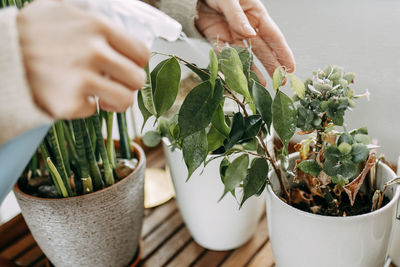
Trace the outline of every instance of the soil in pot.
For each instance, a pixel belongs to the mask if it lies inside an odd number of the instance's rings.
[[[312,195],[308,187],[303,183],[301,183],[292,187],[291,192],[292,206],[306,212],[322,215],[331,216],[349,216],[360,215],[365,214],[371,212],[372,208],[372,203],[373,193],[361,192],[357,195],[356,200],[353,206],[351,206],[349,199],[346,193],[342,192],[339,196],[334,196],[339,199],[340,205],[336,208],[331,205],[332,202],[327,200],[327,199],[317,195]],[[382,207],[391,201],[386,195],[383,200]],[[284,196],[281,193],[280,197],[284,200]]]

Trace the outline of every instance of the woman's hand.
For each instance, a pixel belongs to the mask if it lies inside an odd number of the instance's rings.
[[[294,71],[295,67],[295,61],[292,52],[279,28],[268,14],[263,4],[258,0],[200,0],[198,8],[198,18],[196,22],[197,27],[213,44],[217,41],[222,46],[226,41],[232,45],[243,46],[243,39],[250,39],[253,51],[258,58],[267,70],[271,77],[277,66],[286,66],[290,71]]]
[[[121,112],[127,109],[133,102],[133,91],[141,88],[145,82],[146,76],[143,68],[149,60],[150,52],[142,43],[122,29],[111,25],[107,22],[67,4],[58,1],[44,0],[37,0],[21,10],[17,17],[17,21],[21,48],[28,82],[35,101],[43,110],[56,119],[65,119],[87,117],[94,113],[97,108],[93,96],[99,97],[101,107],[107,110]]]

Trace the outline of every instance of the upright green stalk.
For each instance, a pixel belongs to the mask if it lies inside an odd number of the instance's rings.
[[[101,175],[95,156],[93,149],[93,147],[86,124],[85,120],[80,120],[82,133],[86,152],[87,159],[89,164],[89,168],[95,190],[99,190],[103,188],[104,184]]]
[[[93,187],[92,180],[89,176],[89,178],[81,178],[83,189],[83,194],[87,194],[93,192]]]
[[[63,126],[63,122],[61,121],[57,121],[55,124],[56,134],[57,132],[57,138],[60,148],[60,150],[65,168],[66,172],[68,178],[71,178],[72,175],[70,167],[69,156],[67,150],[65,139],[64,131]]]
[[[89,119],[93,122],[92,123],[95,131],[98,151],[99,151],[103,162],[103,166],[105,177],[105,182],[107,186],[114,184],[114,179],[112,167],[109,160],[107,153],[106,147],[104,143],[102,134],[101,129],[101,125],[99,115],[100,114],[96,113]]]
[[[78,163],[78,156],[76,150],[75,142],[71,134],[69,127],[65,121],[62,121],[64,133],[64,135],[67,141],[68,146],[69,154],[72,160],[76,162],[74,163]]]
[[[131,159],[131,152],[129,138],[127,130],[126,114],[124,113],[117,113],[118,126],[120,135],[120,150],[122,158],[129,159]]]
[[[39,175],[37,171],[39,168],[40,170],[39,161],[39,156],[37,152],[38,151],[36,151],[30,161],[28,167],[28,169],[31,173],[31,177],[35,177]]]
[[[76,150],[78,158],[78,163],[80,171],[80,178],[82,179],[91,179],[89,171],[88,161],[86,155],[85,147],[82,132],[80,120],[73,120],[72,122],[73,126],[74,134],[76,142]],[[84,182],[83,180],[81,181]]]
[[[67,189],[64,185],[63,180],[60,175],[60,174],[55,166],[51,160],[49,156],[46,160],[47,164],[52,176],[55,177],[55,181],[56,180],[60,190],[63,197],[69,197],[69,194]]]
[[[114,112],[107,112],[106,120],[107,134],[107,151],[109,159],[113,169],[116,167],[116,157],[115,150],[112,133],[113,125]]]
[[[44,142],[44,140],[40,145],[40,147],[39,147],[42,158],[47,169],[50,175],[57,190],[59,196],[64,196],[61,189],[60,185],[57,179],[53,173],[50,169],[50,167],[47,161],[48,158],[50,158],[48,151]],[[63,186],[63,183],[60,184]]]
[[[53,123],[52,127],[48,133],[47,137],[46,137],[48,141],[51,145],[51,147],[53,150],[53,152],[55,163],[60,172],[61,177],[63,181],[69,195],[69,196],[73,196],[73,193],[69,182],[69,178],[66,171],[63,158],[57,136],[57,132],[54,124]]]

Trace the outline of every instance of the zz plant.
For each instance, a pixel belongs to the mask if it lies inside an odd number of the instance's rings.
[[[221,198],[230,192],[236,197],[237,188],[243,188],[240,201],[241,206],[252,195],[260,195],[268,182],[268,172],[273,169],[279,182],[281,197],[289,204],[310,212],[327,215],[341,216],[365,213],[377,202],[384,203],[384,194],[374,188],[371,182],[367,191],[359,192],[366,179],[373,180],[376,161],[375,153],[370,153],[370,139],[366,128],[347,131],[344,122],[345,111],[353,108],[355,100],[369,94],[357,95],[351,87],[354,81],[355,73],[344,73],[341,68],[329,66],[322,70],[314,71],[312,77],[303,82],[284,67],[277,68],[273,75],[274,96],[258,82],[256,75],[251,71],[254,57],[250,48],[226,47],[216,55],[212,49],[209,54],[209,64],[207,68],[201,68],[177,56],[166,55],[168,58],[157,65],[151,72],[147,69],[148,83],[138,95],[138,104],[146,122],[153,115],[158,121],[158,130],[147,132],[143,138],[144,143],[150,146],[156,146],[162,137],[168,137],[173,146],[182,150],[184,160],[188,170],[188,180],[196,169],[214,159],[221,158],[220,175],[225,188]],[[180,80],[180,64],[183,64],[199,76],[201,82],[191,90],[182,103],[178,113],[168,118],[163,117],[175,102]],[[289,142],[299,128],[298,134],[308,136],[301,143],[294,146],[301,156],[293,169],[289,169]],[[265,140],[270,131],[273,127],[283,146],[276,156],[268,150]],[[238,107],[236,112],[224,112],[224,104],[232,100]],[[295,94],[290,98],[284,91],[286,80]],[[288,178],[294,184],[289,188]]]

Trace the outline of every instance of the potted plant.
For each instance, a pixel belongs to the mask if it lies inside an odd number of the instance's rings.
[[[236,49],[228,47],[217,56],[211,51],[208,69],[202,69],[177,57],[171,57],[167,60],[182,62],[199,75],[204,81],[191,90],[183,102],[177,115],[168,122],[159,119],[159,132],[148,132],[144,137],[145,143],[156,143],[163,136],[168,137],[172,146],[181,150],[188,170],[188,178],[204,163],[219,159],[221,181],[224,186],[221,196],[232,195],[237,199],[241,207],[251,196],[261,194],[267,186],[267,209],[270,238],[277,265],[284,266],[382,266],[386,258],[395,215],[395,208],[400,192],[390,185],[396,183],[395,175],[388,166],[377,160],[366,128],[348,131],[344,123],[344,112],[353,107],[355,99],[359,98],[352,88],[354,73],[345,73],[339,68],[329,66],[323,70],[315,71],[313,77],[303,82],[283,67],[277,68],[273,76],[274,97],[259,83],[249,69],[252,55],[250,49]],[[155,88],[149,84],[148,91],[140,96],[142,113],[159,118],[162,113],[150,112],[148,106],[156,101],[158,84]],[[272,155],[264,141],[272,126],[284,146],[276,156]],[[296,146],[298,152],[288,156],[288,145],[297,128],[307,138]],[[240,109],[233,114],[223,114],[223,103],[226,98],[232,99]],[[282,90],[285,79],[295,94],[293,98],[286,95]],[[157,66],[149,76],[152,83],[157,76]],[[218,154],[207,160],[209,152]],[[179,164],[178,159],[174,158],[169,163]],[[207,198],[206,192],[202,197]]]
[[[70,121],[58,121],[53,125],[15,187],[14,191],[26,222],[38,244],[51,262],[57,266],[127,266],[132,260],[137,252],[144,212],[144,184],[145,154],[138,145],[130,143],[126,127],[125,113],[117,113],[120,141],[116,143],[117,155],[112,138],[112,127],[114,114],[110,112],[101,112],[101,116],[97,113],[90,118]],[[106,120],[107,138],[105,142],[102,133],[102,123]]]

